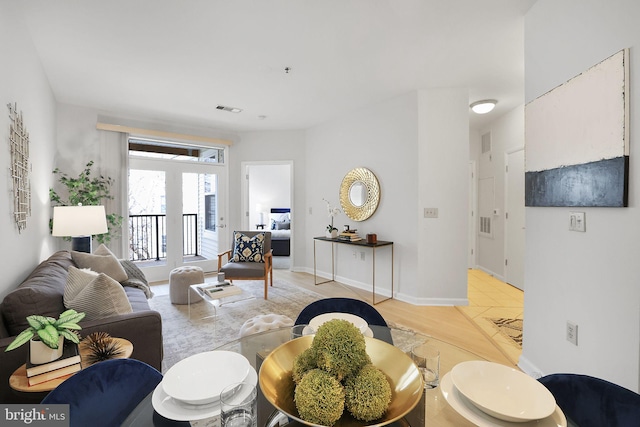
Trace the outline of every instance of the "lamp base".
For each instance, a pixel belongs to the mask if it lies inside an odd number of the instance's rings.
[[[92,251],[92,240],[91,236],[82,236],[78,237],[72,237],[72,251],[91,253]]]

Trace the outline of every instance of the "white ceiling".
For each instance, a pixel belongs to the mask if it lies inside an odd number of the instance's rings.
[[[480,127],[524,102],[523,15],[536,0],[55,0],[22,0],[25,17],[35,45],[58,102],[91,107],[109,114],[227,130],[303,129],[334,119],[364,106],[415,90],[442,87],[469,87],[470,102],[487,97],[500,100],[494,112],[484,116],[470,115],[472,127]],[[215,109],[218,104],[244,109],[239,115]]]

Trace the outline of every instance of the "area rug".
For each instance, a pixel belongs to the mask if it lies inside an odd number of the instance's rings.
[[[485,319],[491,323],[498,331],[499,333],[508,338],[512,341],[520,348],[522,348],[523,332],[523,319],[501,318],[491,318],[485,317]]]
[[[189,318],[189,305],[172,305],[168,295],[156,296],[149,300],[151,308],[159,312],[163,321],[163,337],[164,349],[163,372],[184,358],[204,351],[208,351],[238,338],[240,329],[245,321],[258,315],[272,313],[281,314],[295,320],[302,309],[310,303],[324,297],[319,294],[296,286],[282,280],[274,279],[274,285],[269,287],[268,300],[263,299],[264,281],[235,281],[234,284],[242,289],[243,293],[233,299],[250,298],[236,302],[224,304],[214,309],[209,303],[201,301],[191,305],[191,318]]]

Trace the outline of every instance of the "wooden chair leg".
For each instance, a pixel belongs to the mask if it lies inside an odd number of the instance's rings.
[[[268,283],[267,276],[265,276],[264,281],[264,299],[267,300],[268,298]]]

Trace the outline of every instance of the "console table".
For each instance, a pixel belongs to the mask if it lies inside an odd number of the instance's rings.
[[[314,237],[314,284],[317,285],[330,282],[335,280],[335,273],[334,250],[335,244],[340,244],[371,248],[372,254],[372,301],[374,305],[385,300],[393,298],[394,284],[394,249],[392,241],[378,241],[375,243],[369,243],[365,240],[355,241],[349,241],[336,238],[318,237]],[[381,247],[390,247],[391,251],[391,296],[382,300],[376,301],[376,295],[375,288],[376,280],[375,276],[376,256],[376,249]],[[316,262],[316,241],[331,242],[331,254],[332,274],[331,279],[320,282],[317,281]]]

